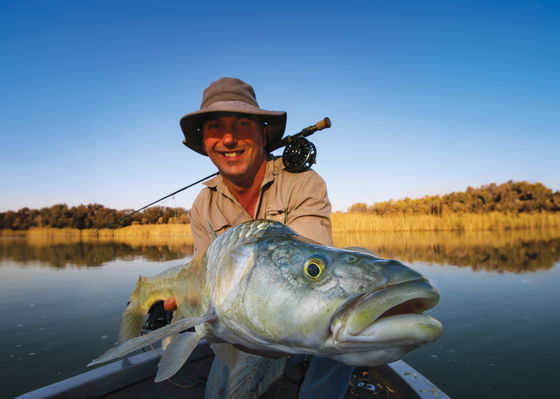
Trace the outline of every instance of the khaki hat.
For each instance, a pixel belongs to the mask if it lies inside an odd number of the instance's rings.
[[[180,121],[180,125],[185,137],[183,143],[193,150],[203,155],[207,155],[203,149],[202,140],[202,124],[212,113],[223,112],[248,114],[258,116],[260,120],[267,125],[266,134],[267,151],[272,151],[281,139],[285,131],[287,115],[285,111],[269,111],[261,109],[256,100],[256,96],[252,87],[239,79],[225,77],[215,81],[204,91],[200,110],[183,116]]]

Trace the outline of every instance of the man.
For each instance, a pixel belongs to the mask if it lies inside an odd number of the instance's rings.
[[[290,173],[283,169],[282,159],[272,159],[269,152],[282,139],[286,123],[286,112],[262,110],[258,105],[253,88],[242,80],[231,78],[222,78],[212,83],[204,92],[200,110],[186,115],[181,120],[181,127],[185,137],[184,144],[198,153],[209,157],[219,171],[219,175],[206,183],[206,187],[200,192],[191,209],[191,224],[194,240],[194,256],[206,249],[214,235],[219,235],[237,224],[257,219],[271,219],[287,224],[300,234],[323,244],[332,246],[330,214],[331,208],[324,180],[312,169],[301,173]],[[300,390],[300,398],[334,398],[343,397],[353,369],[329,359],[312,358],[309,370]],[[223,397],[228,380],[228,368],[216,357],[208,379],[206,397],[211,398]],[[270,367],[271,359],[262,359],[263,368]]]

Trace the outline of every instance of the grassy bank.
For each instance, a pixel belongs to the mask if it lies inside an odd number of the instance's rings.
[[[59,242],[63,243],[76,242],[120,242],[133,245],[140,241],[144,243],[152,245],[175,244],[193,244],[193,240],[191,232],[190,225],[180,224],[162,224],[160,225],[135,225],[117,229],[86,229],[82,230],[71,228],[64,228],[60,229],[52,228],[32,228],[26,231],[0,230],[0,236],[5,237],[11,237],[15,236],[26,237],[28,241],[38,244],[42,242],[51,244]]]
[[[466,213],[462,214],[451,214],[443,216],[429,215],[393,215],[381,216],[373,214],[336,212],[332,214],[333,233],[370,232],[390,231],[394,232],[415,231],[499,231],[523,229],[533,229],[553,227],[560,227],[560,213],[510,214],[495,212],[483,214]]]
[[[401,215],[380,216],[372,214],[335,212],[332,216],[333,234],[381,232],[478,231],[499,231],[550,228],[560,228],[560,213],[510,214],[506,214],[497,212],[484,214],[452,214],[444,216],[424,215],[411,216]],[[135,225],[117,229],[89,229],[81,230],[69,228],[58,229],[54,228],[32,228],[26,231],[0,230],[0,236],[23,236],[31,240],[68,241],[126,241],[138,239],[147,239],[155,244],[161,243],[178,242],[192,244],[193,241],[189,224],[159,224],[157,225]]]

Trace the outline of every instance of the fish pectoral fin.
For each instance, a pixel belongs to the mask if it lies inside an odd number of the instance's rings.
[[[201,317],[191,317],[182,319],[164,327],[160,328],[145,335],[130,339],[107,351],[103,355],[89,363],[87,367],[102,363],[122,357],[130,353],[162,340],[167,337],[175,335],[183,331],[202,323],[214,320],[216,317],[214,313],[208,313]]]
[[[195,332],[185,332],[174,337],[167,347],[158,365],[158,370],[154,381],[159,382],[167,379],[171,377],[181,368],[197,345],[201,338],[199,334]]]
[[[214,343],[210,345],[210,346],[215,355],[222,360],[231,371],[238,363],[240,358],[241,351],[235,348],[232,344],[226,343]]]

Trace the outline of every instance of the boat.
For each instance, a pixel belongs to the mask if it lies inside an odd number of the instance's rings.
[[[43,399],[86,398],[121,399],[149,397],[170,399],[177,398],[204,398],[206,379],[214,356],[207,342],[201,342],[179,372],[168,380],[158,383],[153,382],[162,353],[162,348],[156,348],[122,359],[18,396],[16,399]],[[386,365],[364,368],[360,367],[356,368],[348,388],[345,398],[428,399],[446,399],[450,398],[430,381],[404,361],[400,360]],[[282,385],[282,397],[297,397],[297,385],[295,381],[291,386]],[[259,398],[272,399],[277,397],[272,387]]]

